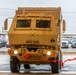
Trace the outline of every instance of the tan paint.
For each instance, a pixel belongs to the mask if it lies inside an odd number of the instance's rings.
[[[44,61],[44,63],[40,61],[43,60],[47,61],[45,60],[52,59],[50,58],[56,59],[56,58],[58,55],[60,48],[61,37],[62,29],[62,20],[61,9],[60,7],[54,8],[56,7],[45,8],[41,7],[41,8],[36,7],[38,8],[24,8],[20,7],[20,9],[19,7],[17,11],[16,9],[16,13],[13,20],[10,28],[8,32],[9,42],[11,45],[11,49],[8,50],[9,55],[11,56],[15,56],[19,59],[21,63],[28,63],[39,64],[43,63],[44,65],[45,63]],[[49,28],[36,28],[36,20],[44,20],[48,21],[47,20],[51,21],[51,27]],[[31,24],[30,28],[18,28],[16,27],[17,21],[18,20],[31,20]],[[24,53],[25,54],[30,55],[34,58],[29,58],[27,59],[23,58]],[[19,51],[18,52],[18,53],[16,56],[14,53],[15,50]],[[51,54],[49,57],[47,54],[48,51],[52,52],[51,53]],[[41,60],[39,60],[40,58]]]

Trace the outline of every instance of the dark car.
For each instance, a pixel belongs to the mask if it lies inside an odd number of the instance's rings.
[[[1,40],[0,42],[0,48],[3,46]]]
[[[6,40],[5,39],[1,39],[0,37],[1,44],[2,42],[2,46],[3,48],[6,44]]]

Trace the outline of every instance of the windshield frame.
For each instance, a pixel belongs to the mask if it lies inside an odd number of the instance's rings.
[[[37,17],[28,17],[24,18],[17,18],[16,22],[15,23],[15,29],[30,29],[43,30],[52,30],[52,26],[53,22],[52,16],[51,18],[48,18],[44,17],[46,18],[42,17],[44,18],[39,17],[35,18]],[[36,25],[36,20],[47,20],[51,21],[51,23],[50,26],[51,24],[50,28],[37,28]],[[18,28],[16,27],[17,21],[18,20],[31,20],[31,23],[30,27],[26,27],[22,28],[24,27]]]

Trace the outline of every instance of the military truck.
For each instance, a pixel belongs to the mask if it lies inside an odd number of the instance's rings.
[[[12,21],[12,23],[8,32],[9,44],[10,42],[11,47],[8,51],[8,53],[10,56],[10,66],[11,72],[19,72],[20,70],[20,65],[23,64],[24,64],[24,69],[30,69],[30,64],[34,64],[38,65],[43,64],[50,64],[52,72],[53,73],[59,73],[61,68],[60,62],[54,60],[62,60],[61,45],[61,37],[63,32],[65,32],[65,20],[62,19],[62,17],[61,8],[59,7],[19,7],[17,11],[16,9],[16,13]],[[8,18],[7,18],[4,23],[4,29],[6,30],[7,28]]]

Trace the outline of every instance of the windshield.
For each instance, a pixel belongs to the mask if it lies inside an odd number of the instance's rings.
[[[36,28],[50,28],[51,22],[50,20],[36,20]]]
[[[19,28],[27,28],[31,26],[31,20],[17,20],[17,22],[16,27]]]

